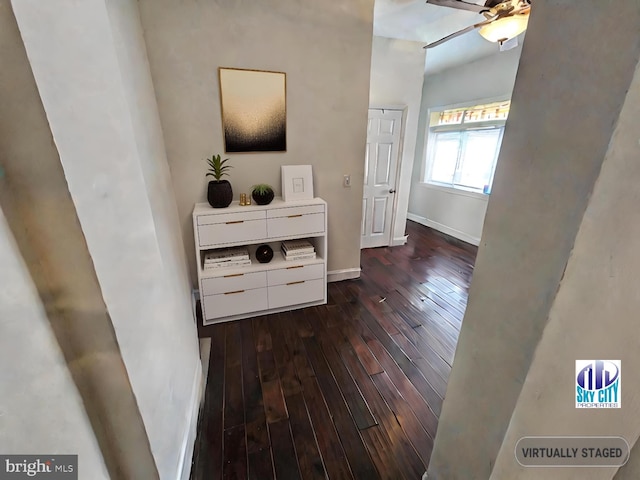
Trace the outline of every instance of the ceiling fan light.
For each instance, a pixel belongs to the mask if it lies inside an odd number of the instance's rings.
[[[493,42],[500,42],[508,40],[518,35],[526,30],[529,16],[528,14],[518,14],[512,16],[501,18],[479,29],[479,33],[487,40]]]

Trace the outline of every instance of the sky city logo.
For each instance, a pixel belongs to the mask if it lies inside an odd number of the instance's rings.
[[[621,408],[621,360],[576,360],[576,408]]]

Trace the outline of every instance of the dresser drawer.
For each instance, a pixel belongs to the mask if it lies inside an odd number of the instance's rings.
[[[267,230],[270,238],[297,236],[304,236],[316,234],[324,232],[325,228],[325,218],[324,213],[314,213],[310,214],[293,214],[289,216],[268,219]]]
[[[311,265],[304,265],[293,266],[281,269],[268,271],[267,274],[267,284],[270,286],[280,285],[292,282],[296,282],[304,280],[324,279],[324,264],[313,264]]]
[[[245,242],[265,239],[267,236],[267,230],[266,219],[261,219],[257,220],[231,220],[225,223],[218,223],[198,226],[198,238],[199,246],[204,247],[216,245]]]
[[[325,283],[324,279],[316,279],[310,280],[294,282],[281,285],[273,286],[268,286],[268,302],[269,308],[277,308],[292,305],[324,300]]]
[[[267,272],[262,271],[244,274],[235,274],[212,278],[206,278],[202,280],[202,296],[221,294],[241,290],[246,290],[266,287],[267,283]]]
[[[220,213],[204,215],[197,215],[197,225],[204,225],[224,223],[256,220],[260,220],[266,218],[266,211],[249,211],[245,212],[225,213]]]
[[[319,205],[298,206],[279,208],[268,210],[267,214],[267,218],[278,218],[311,214],[316,213],[325,213],[325,205],[321,204]]]
[[[268,307],[267,288],[257,288],[259,289],[243,290],[235,292],[223,294],[211,295],[203,297],[204,311],[204,321],[208,320],[257,311],[266,310]]]

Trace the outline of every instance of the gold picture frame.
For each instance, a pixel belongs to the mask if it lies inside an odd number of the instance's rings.
[[[225,153],[266,152],[286,152],[286,73],[280,72],[219,67],[219,80],[221,108]]]

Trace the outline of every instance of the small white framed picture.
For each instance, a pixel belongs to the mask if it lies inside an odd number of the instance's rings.
[[[312,165],[291,165],[285,166],[281,166],[282,184],[282,196],[284,201],[293,201],[314,199],[313,188]]]

